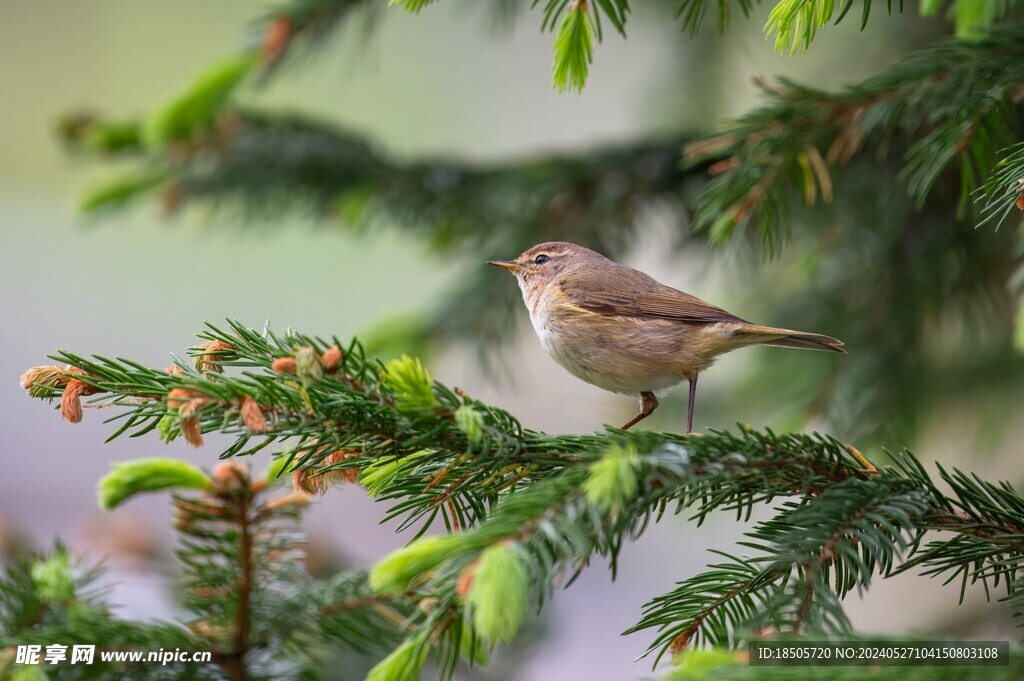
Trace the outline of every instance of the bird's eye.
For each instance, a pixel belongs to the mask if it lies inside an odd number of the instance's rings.
[[[542,255],[538,255],[535,259],[535,263],[538,264],[543,264],[549,261],[549,256],[548,256],[544,254],[540,254]]]

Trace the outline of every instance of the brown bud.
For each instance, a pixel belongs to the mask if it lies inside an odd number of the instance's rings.
[[[263,35],[262,53],[264,64],[268,67],[273,65],[283,57],[291,41],[293,34],[293,23],[290,17],[280,16],[273,19],[267,26]]]
[[[180,410],[191,402],[191,400],[198,394],[190,390],[183,388],[174,388],[168,392],[166,400],[169,409],[173,409]]]
[[[712,164],[708,169],[709,176],[717,176],[740,166],[740,161],[735,155]]]
[[[200,424],[198,417],[192,416],[181,420],[180,425],[180,430],[186,441],[194,447],[201,447],[203,443]]]
[[[317,475],[316,469],[306,468],[293,471],[292,474],[293,485],[296,491],[306,494],[308,496],[321,496],[326,492],[327,486],[327,482],[323,475]]]
[[[271,365],[271,369],[275,372],[295,375],[297,372],[297,365],[296,360],[292,357],[279,357],[274,360]]]
[[[203,406],[215,400],[198,392],[183,388],[174,388],[167,394],[167,404],[169,408],[176,410],[178,415],[183,418],[190,417]]]
[[[242,487],[248,476],[248,468],[232,458],[218,463],[212,468],[212,476],[215,488],[223,490],[234,489]]]
[[[670,655],[675,656],[685,649],[686,649],[695,632],[695,630],[687,629],[673,639],[669,647]]]
[[[465,599],[471,590],[475,573],[479,558],[468,564],[460,573],[457,580],[456,589],[457,594],[461,599]]]
[[[179,376],[184,376],[184,371],[178,364],[173,364],[166,367],[165,371],[169,374]]]
[[[336,345],[332,345],[325,350],[321,356],[321,364],[326,372],[331,373],[336,372],[341,363],[343,356],[342,351]]]
[[[23,389],[28,390],[37,385],[54,386],[60,383],[66,383],[68,379],[63,375],[63,371],[59,366],[53,365],[31,367],[20,377],[20,384]]]
[[[193,415],[201,406],[209,402],[211,398],[190,390],[182,388],[176,388],[169,391],[166,401],[169,409],[175,410],[180,419],[180,430],[186,441],[195,448],[203,444],[199,417]]]
[[[350,468],[330,471],[324,475],[332,481],[353,484],[357,482],[360,469],[354,467]],[[360,455],[362,451],[358,450],[343,449],[334,452],[324,459],[323,465],[327,467],[336,465],[350,458]]]
[[[243,421],[248,428],[254,432],[264,432],[267,428],[267,423],[264,415],[259,405],[253,397],[249,396],[245,396],[242,401],[240,408],[240,414]]]
[[[76,381],[74,385],[70,385],[66,387],[63,393],[61,401],[60,410],[62,418],[70,423],[79,423],[83,417],[83,411],[81,403],[81,393],[79,389],[81,383]]]
[[[83,416],[81,396],[99,393],[98,389],[78,379],[68,379],[62,395],[60,412],[63,418],[70,423],[77,423],[81,421]],[[76,367],[68,366],[63,372],[72,374],[85,375],[84,371]]]
[[[206,639],[214,639],[223,635],[224,632],[209,622],[204,620],[201,620],[189,625],[193,632],[199,636]]]
[[[223,369],[220,365],[215,363],[223,353],[235,349],[231,345],[221,340],[210,340],[200,346],[205,352],[195,357],[194,363],[197,370],[204,373],[222,373]]]

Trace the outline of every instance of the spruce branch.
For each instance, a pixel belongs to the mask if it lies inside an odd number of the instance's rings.
[[[97,645],[96,664],[80,668],[81,678],[130,678],[251,680],[315,669],[324,652],[341,649],[366,654],[400,642],[398,631],[408,617],[407,604],[371,593],[365,571],[343,571],[326,580],[315,579],[302,568],[304,541],[297,525],[309,497],[281,488],[274,468],[260,477],[234,459],[218,463],[209,474],[178,461],[174,476],[160,471],[171,469],[167,460],[141,460],[118,465],[99,487],[117,494],[100,493],[111,508],[142,492],[173,491],[174,527],[179,534],[178,561],[181,567],[187,617],[180,623],[141,623],[119,619],[101,600],[94,585],[102,570],[82,570],[71,555],[59,545],[48,555],[22,557],[0,579],[0,646],[55,643]],[[184,665],[142,665],[100,660],[100,652],[174,649],[210,652],[210,662]],[[4,660],[0,656],[0,677],[4,678]],[[160,484],[146,477],[155,473]]]
[[[205,642],[177,623],[127,621],[118,618],[103,598],[106,589],[98,585],[103,569],[87,566],[58,543],[49,552],[21,555],[5,565],[0,577],[0,679],[41,678],[32,674],[44,668],[16,664],[14,650],[17,645],[37,645],[43,648],[57,643],[68,647],[96,645],[98,650],[91,665],[80,665],[72,671],[62,673],[61,678],[106,680],[125,677],[126,664],[101,659],[100,651],[169,650],[202,650]],[[224,678],[217,669],[199,665],[171,670],[159,665],[136,665],[131,671],[132,677],[145,680],[189,679],[195,681],[214,681]]]
[[[982,224],[993,223],[998,229],[1013,212],[1013,209],[1024,210],[1024,197],[1021,192],[1024,187],[1024,143],[1019,143],[999,151],[1000,159],[995,165],[993,172],[975,192],[977,199],[982,206],[981,213],[984,218]]]
[[[764,30],[770,36],[775,35],[775,49],[780,52],[788,51],[793,54],[807,50],[819,30],[827,25],[836,15],[835,24],[839,24],[847,15],[855,4],[854,0],[780,0],[772,10]],[[873,4],[873,0],[861,0],[861,31],[866,27]],[[885,0],[887,12],[891,17],[895,3],[899,12],[903,12],[903,0]]]
[[[755,506],[784,502],[741,544],[757,555],[727,559],[650,603],[633,631],[653,628],[659,632],[650,650],[661,654],[699,644],[738,645],[763,628],[828,636],[849,631],[841,602],[851,591],[867,589],[874,578],[912,569],[1004,586],[1012,607],[1019,605],[1019,567],[1024,559],[1024,500],[1009,484],[990,484],[956,470],[938,472],[953,492],[943,493],[919,461],[908,453],[892,454],[890,465],[867,471],[853,448],[826,436],[740,430],[691,436],[617,430],[585,436],[552,436],[524,429],[511,415],[434,381],[420,363],[407,357],[384,364],[365,357],[358,343],[252,330],[230,321],[226,331],[210,326],[192,352],[199,370],[180,361],[169,371],[148,369],[131,361],[57,353],[68,369],[41,367],[26,373],[25,387],[38,398],[76,403],[85,385],[94,403],[122,407],[110,421],[124,421],[114,434],[144,435],[158,428],[169,439],[189,432],[197,445],[208,431],[237,435],[221,456],[252,454],[276,444],[280,447],[267,481],[290,473],[298,489],[322,492],[328,482],[362,482],[376,498],[393,503],[385,518],[404,517],[399,530],[417,525],[417,537],[440,515],[451,534],[418,538],[371,569],[367,589],[332,606],[311,598],[321,615],[333,616],[358,606],[377,626],[400,627],[407,639],[374,672],[422,666],[429,647],[447,675],[462,658],[476,658],[481,647],[512,638],[528,612],[546,603],[561,584],[570,584],[595,555],[607,558],[613,574],[625,539],[638,536],[670,508],[702,523],[714,510],[749,518]],[[245,469],[225,461],[211,475],[210,501],[179,501],[184,531],[228,559],[214,566],[181,554],[208,589],[233,585],[232,598],[213,607],[196,600],[192,607],[220,625],[225,659],[241,659],[269,637],[256,623],[242,627],[239,613],[257,614],[291,568],[257,578],[245,574],[289,553],[287,535],[261,530],[262,516],[251,504],[254,484]],[[326,624],[326,631],[347,636],[348,626]],[[204,486],[190,475],[179,475],[180,484]],[[145,477],[121,474],[125,484],[136,485]],[[235,533],[216,530],[223,523],[234,524]]]
[[[930,528],[940,530],[948,528],[959,535],[950,541],[932,541],[923,546],[912,559],[900,567],[900,572],[923,566],[922,573],[931,576],[947,575],[945,584],[960,579],[960,601],[964,598],[968,584],[981,583],[987,595],[1002,585],[1005,600],[1020,614],[1020,565],[1016,558],[1024,548],[1024,525],[1020,515],[1024,507],[1024,498],[1008,483],[993,484],[958,470],[949,471],[939,466],[941,479],[950,487],[952,494],[942,501],[946,512],[928,518]]]
[[[553,69],[553,81],[555,88],[561,91],[570,90],[581,91],[587,79],[590,64],[593,59],[595,25],[588,10],[589,5],[588,0],[574,0],[561,23],[554,45],[555,54]],[[564,1],[550,4],[566,4]]]
[[[686,139],[680,138],[595,149],[584,155],[561,155],[500,163],[474,164],[442,157],[410,162],[399,161],[357,134],[306,117],[230,107],[220,111],[219,136],[197,138],[187,149],[147,148],[138,137],[134,143],[107,142],[109,127],[137,125],[74,114],[77,124],[63,126],[61,134],[70,147],[83,153],[127,155],[164,173],[155,194],[173,193],[175,210],[191,201],[238,206],[254,217],[261,209],[290,208],[359,225],[365,219],[383,217],[435,232],[430,238],[441,245],[466,238],[478,242],[486,238],[469,224],[488,213],[491,222],[516,233],[519,242],[545,235],[541,220],[554,221],[577,238],[587,238],[583,219],[599,217],[602,224],[614,218],[626,222],[640,204],[653,200],[680,201],[686,178],[697,173],[677,168],[678,153]],[[595,195],[605,195],[608,206],[599,215],[587,205]],[[139,187],[137,196],[145,196],[154,186]],[[100,204],[100,199],[85,197],[91,203]],[[519,218],[513,208],[527,213]]]
[[[1013,142],[1021,131],[1019,93],[1024,77],[1024,57],[1019,50],[1024,29],[1019,23],[994,27],[983,39],[975,41],[947,40],[909,55],[879,75],[837,93],[828,93],[786,81],[765,89],[774,102],[741,118],[729,133],[688,146],[687,155],[691,162],[716,162],[711,171],[716,175],[702,197],[697,216],[697,228],[709,229],[713,238],[724,239],[740,227],[757,222],[767,242],[776,244],[797,195],[810,205],[820,196],[825,202],[842,189],[838,172],[856,155],[871,150],[903,154],[903,181],[911,198],[922,205],[943,171],[959,170],[961,212],[966,210],[970,194],[994,169],[997,150]]]
[[[623,38],[631,6],[629,0],[543,0],[530,0],[531,8],[543,4],[542,31],[557,31],[554,45],[553,84],[556,90],[581,90],[585,83],[593,57],[594,43],[603,39],[603,23],[608,22]],[[263,57],[267,71],[280,61],[297,37],[311,42],[348,18],[354,7],[367,4],[359,0],[293,0],[268,18],[263,29]],[[779,0],[772,10],[764,31],[770,36],[774,35],[776,50],[794,52],[807,49],[819,29],[827,25],[835,17],[835,24],[840,23],[857,3],[853,0]],[[709,7],[713,5],[719,29],[724,30],[731,18],[734,4],[743,17],[748,17],[759,0],[676,0],[675,13],[684,30],[694,35],[701,29]],[[983,12],[963,10],[959,7],[970,3],[963,0],[954,6],[958,27],[988,25],[1004,12],[1004,8]],[[394,0],[389,4],[401,6],[415,15],[437,0]],[[865,29],[873,4],[872,0],[863,0],[859,3],[861,30]],[[887,14],[903,10],[903,0],[885,0]],[[922,7],[922,14],[935,14],[934,8]]]
[[[259,36],[258,48],[264,80],[278,73],[282,65],[295,61],[302,55],[309,56],[330,42],[330,38],[339,30],[357,17],[361,17],[369,29],[378,14],[377,3],[360,0],[287,0],[276,7],[255,23],[255,30]]]
[[[698,647],[704,644],[718,647],[731,648],[738,646],[740,632],[767,606],[771,596],[771,590],[758,588],[765,580],[763,571],[747,559],[715,551],[727,561],[710,565],[708,570],[682,582],[672,592],[654,598],[645,605],[642,620],[624,633],[633,633],[651,628],[657,629],[658,633],[645,655],[655,652],[654,667],[667,651],[675,655],[689,647]]]
[[[967,39],[975,38],[988,27],[1011,12],[1018,3],[1017,0],[998,0],[994,2],[974,2],[970,0],[923,0],[920,4],[920,12],[922,16],[937,16],[945,9],[946,16],[955,24],[956,36]]]
[[[171,213],[193,204],[241,212],[253,227],[269,228],[269,219],[286,212],[303,213],[366,230],[384,222],[400,225],[426,240],[435,250],[480,255],[515,254],[536,243],[558,238],[588,244],[612,254],[624,250],[639,230],[644,212],[655,206],[683,213],[698,185],[700,169],[681,169],[678,159],[685,137],[594,149],[579,155],[559,155],[494,163],[473,163],[442,157],[408,161],[396,159],[372,142],[351,132],[309,118],[230,108],[222,112],[221,133],[196,140],[186,153],[179,149],[152,150],[140,145],[102,148],[95,142],[111,124],[95,117],[64,132],[70,146],[85,153],[134,158],[144,173],[156,172],[160,182],[101,188],[101,194],[86,196],[82,203],[99,208],[112,196],[119,207],[132,199],[152,197]],[[379,347],[396,346],[407,352],[413,339],[482,338],[493,344],[513,336],[513,303],[518,295],[505,281],[475,267],[463,273],[461,286],[443,296],[435,308],[398,320],[369,340]]]
[[[309,56],[322,48],[341,28],[358,19],[364,22],[364,33],[370,31],[380,12],[380,5],[364,0],[286,0],[253,22],[253,36],[240,52],[241,58],[251,60],[263,81],[279,73],[283,64],[296,61],[298,55]],[[582,89],[586,80],[596,41],[602,41],[605,21],[624,38],[631,4],[628,0],[542,0],[530,0],[529,7],[542,5],[541,31],[558,31],[554,45],[553,86],[560,91]],[[775,35],[776,48],[781,51],[807,49],[817,30],[828,24],[835,14],[837,25],[850,11],[856,0],[778,0],[765,27],[766,34]],[[734,13],[733,4],[744,17],[749,16],[757,0],[675,0],[675,13],[685,31],[695,35],[702,26],[709,7],[713,4],[719,29],[724,30]],[[990,3],[999,7],[980,11],[970,6],[973,0],[958,0],[951,9],[960,33],[967,35],[971,29],[990,24],[1006,11],[1004,2]],[[502,21],[513,15],[518,4],[528,4],[523,0],[497,0],[489,4],[495,18]],[[388,4],[398,6],[416,15],[437,0],[393,0]],[[861,0],[861,30],[865,27],[872,8],[872,0]],[[922,7],[922,14],[936,14],[935,7]],[[894,0],[885,0],[888,13],[893,14]],[[902,12],[903,0],[898,0],[898,9]]]

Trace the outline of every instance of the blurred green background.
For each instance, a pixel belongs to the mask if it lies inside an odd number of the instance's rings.
[[[111,461],[156,455],[180,456],[209,467],[218,443],[196,450],[146,439],[101,443],[110,430],[93,411],[74,427],[23,395],[15,379],[56,347],[127,357],[159,367],[184,350],[204,321],[232,319],[346,338],[396,314],[421,310],[460,283],[466,255],[439,253],[401,225],[375,224],[372,230],[349,230],[337,223],[283,216],[252,226],[239,214],[193,207],[167,218],[149,201],[122,213],[83,217],[75,211],[75,195],[102,173],[63,151],[53,131],[60,114],[82,109],[131,118],[151,108],[218,59],[256,38],[246,25],[262,8],[246,2],[56,1],[7,0],[0,7],[3,37],[0,41],[0,218],[5,233],[0,258],[3,321],[0,354],[0,417],[5,473],[0,479],[0,546],[46,546],[55,536],[111,567],[112,599],[135,617],[173,614],[166,499],[140,499],[116,515],[98,512],[92,489]],[[609,32],[597,54],[591,77],[582,95],[558,95],[549,85],[552,35],[538,33],[538,11],[524,11],[501,27],[476,2],[445,2],[418,16],[386,10],[372,32],[355,21],[334,37],[328,50],[265,88],[247,90],[243,99],[325,117],[366,135],[394,157],[411,160],[437,154],[475,161],[507,160],[671,134],[712,132],[759,101],[752,76],[788,76],[829,89],[864,78],[943,28],[910,15],[889,19],[878,13],[862,35],[853,21],[835,28],[804,58],[778,56],[760,33],[766,12],[735,22],[724,38],[709,30],[693,40],[681,34],[660,2],[636,4],[627,41]],[[622,554],[617,584],[597,565],[552,604],[548,635],[516,673],[523,679],[641,677],[648,663],[631,661],[646,648],[646,639],[617,635],[637,620],[641,603],[705,566],[708,548],[729,548],[743,529],[728,518],[715,518],[701,530],[680,520],[662,523]],[[526,311],[517,309],[520,335],[494,352],[505,370],[483,372],[468,342],[454,342],[429,359],[436,377],[517,414],[528,427],[557,432],[585,432],[630,418],[636,405],[578,382],[551,362],[529,330]],[[682,227],[674,216],[650,211],[627,260],[658,278],[767,325],[755,290],[743,290],[751,271],[791,266],[763,262],[740,248],[689,248],[682,256],[664,247]],[[923,456],[966,467],[986,477],[1019,479],[1020,401],[1002,397],[995,412],[964,415],[962,404],[931,416],[908,445]],[[978,592],[957,610],[955,589],[911,576],[881,582],[849,611],[860,631],[944,630],[961,635],[1005,636],[1011,625],[997,618],[976,619]],[[405,540],[376,524],[381,512],[355,487],[331,491],[309,515],[314,554],[366,565]],[[703,380],[696,427],[727,427],[736,421],[779,427],[787,410],[766,392],[744,397],[745,378],[781,351],[758,349],[726,357]],[[684,402],[675,399],[658,412],[650,428],[681,429]],[[1001,422],[1000,436],[976,457],[978,418]],[[805,355],[811,365],[834,359]]]

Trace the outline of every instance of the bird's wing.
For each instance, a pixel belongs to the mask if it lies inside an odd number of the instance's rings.
[[[617,264],[613,267],[606,266],[576,270],[561,279],[559,283],[568,301],[574,306],[593,313],[611,316],[666,319],[697,323],[712,323],[731,322],[747,324],[746,321],[722,309],[691,295],[662,284],[642,272]]]

